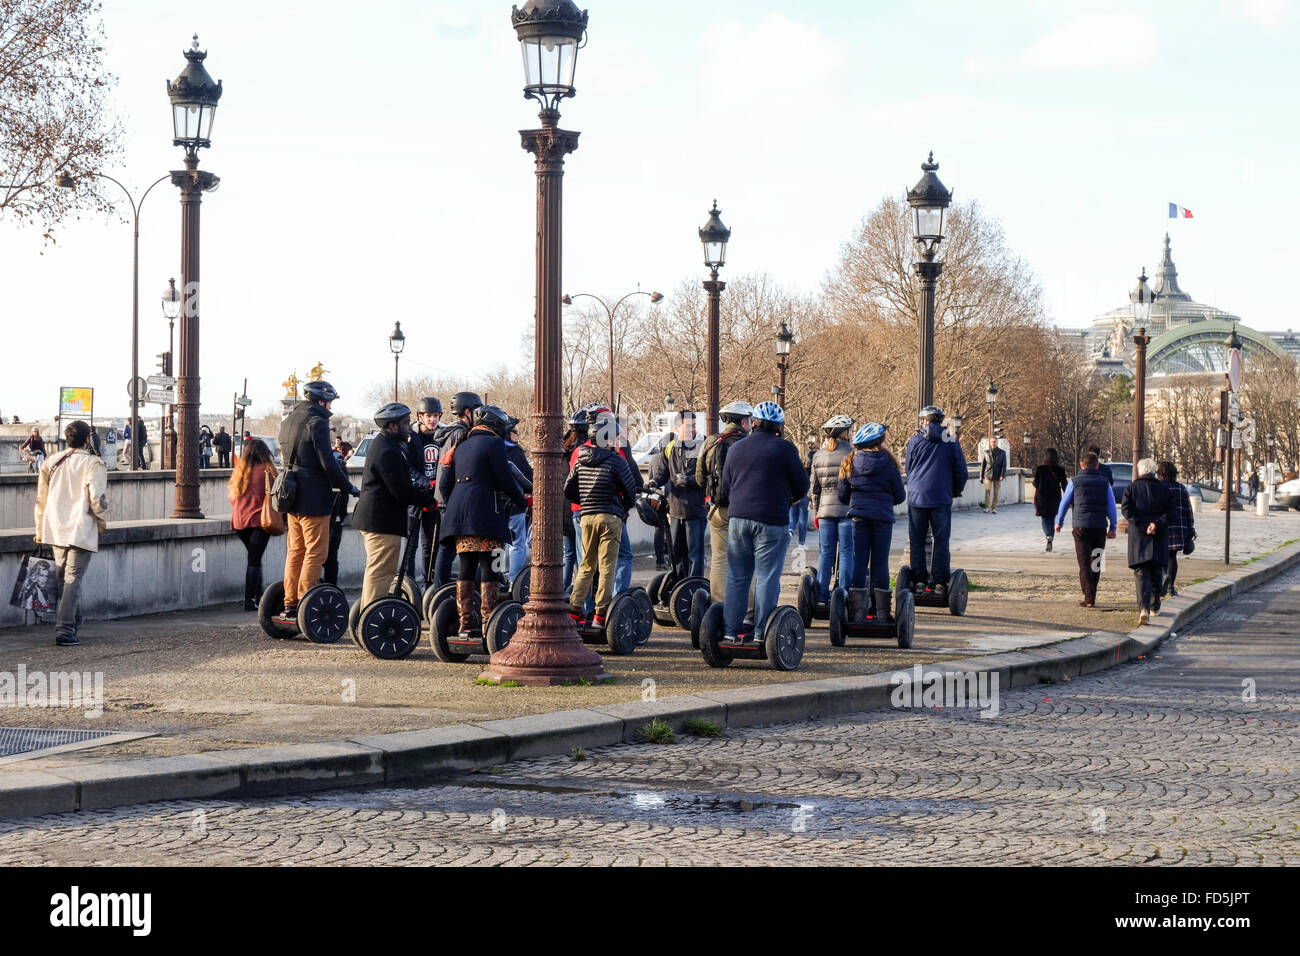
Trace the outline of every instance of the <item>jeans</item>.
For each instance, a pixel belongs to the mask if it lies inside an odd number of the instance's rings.
[[[564,588],[567,595],[571,587],[572,579],[576,564],[576,540],[574,535],[564,534],[562,538],[563,548],[563,572]]]
[[[1055,530],[1054,526],[1055,516],[1055,508],[1052,513],[1040,516],[1041,524],[1045,537],[1050,540],[1054,538]]]
[[[804,498],[790,506],[789,530],[796,533],[801,547],[806,545],[806,541],[808,525],[808,499]]]
[[[854,532],[852,587],[857,588],[868,587],[868,558],[870,565],[869,586],[873,591],[877,589],[889,589],[889,554],[892,538],[893,522],[875,519],[854,518],[850,521]]]
[[[818,569],[819,601],[828,602],[831,578],[837,550],[839,557],[838,587],[847,590],[853,578],[855,545],[853,523],[848,517],[840,518],[819,518],[819,565]]]
[[[626,519],[623,524],[616,570],[614,576],[614,587],[613,594],[617,596],[630,588],[633,568],[634,553],[631,544]]]
[[[55,632],[57,636],[75,636],[82,622],[82,615],[79,608],[79,595],[82,579],[95,552],[70,546],[53,546],[59,594],[59,601],[56,613]]]
[[[747,607],[751,580],[755,578],[755,616],[753,634],[762,634],[768,617],[777,605],[780,595],[780,579],[790,538],[786,527],[779,525],[766,525],[751,519],[729,518],[727,552],[728,574],[724,607],[725,635],[733,637],[740,633]]]
[[[512,539],[509,548],[509,577],[512,582],[515,576],[529,562],[530,544],[526,512],[510,515],[509,524]]]
[[[674,553],[676,554],[681,546],[681,537],[685,537],[688,565],[687,574],[691,576],[701,576],[705,575],[704,556],[704,544],[707,533],[707,518],[690,519],[686,518],[671,518],[670,522],[671,526],[671,537],[675,544]]]
[[[436,570],[432,564],[433,552],[437,545],[438,530],[440,523],[440,513],[436,511],[425,511],[421,509],[417,531],[417,539],[412,547],[406,574],[426,588],[436,576]]]
[[[908,512],[910,557],[909,562],[913,582],[932,585],[948,583],[950,572],[950,550],[951,506],[929,508],[910,507]],[[925,564],[926,531],[932,533],[933,547],[931,566],[927,571]]]

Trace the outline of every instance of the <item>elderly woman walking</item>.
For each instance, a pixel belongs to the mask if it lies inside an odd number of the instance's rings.
[[[1169,488],[1156,477],[1156,461],[1148,458],[1137,462],[1137,478],[1124,490],[1121,512],[1128,521],[1128,565],[1135,571],[1140,609],[1138,625],[1149,624],[1151,615],[1159,611],[1164,571],[1169,558],[1167,538],[1167,517],[1170,507]]]

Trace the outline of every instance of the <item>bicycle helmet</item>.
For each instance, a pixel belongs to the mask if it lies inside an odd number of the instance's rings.
[[[439,399],[435,397],[425,397],[420,400],[417,410],[419,414],[443,414],[443,408]]]
[[[374,420],[377,426],[382,429],[394,422],[410,421],[411,409],[405,404],[398,402],[393,402],[385,405],[375,413]]]
[[[837,437],[837,433],[845,433],[853,426],[853,419],[846,415],[841,414],[833,416],[823,424],[822,429],[826,436],[831,437]]]
[[[934,405],[929,405],[920,410],[919,415],[919,419],[937,423],[941,422],[945,416],[945,414],[942,409]]]
[[[785,421],[785,415],[781,406],[775,402],[765,400],[754,407],[753,416],[755,420],[779,425],[783,425]]]
[[[853,437],[852,444],[856,447],[864,447],[875,444],[883,438],[888,426],[874,422],[868,422],[859,428]]]
[[[614,447],[616,443],[617,429],[617,422],[615,417],[609,409],[602,407],[598,407],[590,410],[587,415],[588,433],[596,443],[602,447]]]
[[[578,409],[571,414],[568,420],[568,425],[570,429],[579,430],[585,430],[587,426],[587,414],[585,409]]]
[[[329,402],[337,399],[339,394],[330,383],[323,381],[309,381],[304,386],[304,394],[308,400]]]
[[[457,415],[466,411],[472,411],[483,405],[481,397],[476,393],[468,391],[462,391],[454,394],[451,400],[451,413]]]
[[[493,405],[479,405],[474,412],[474,425],[479,426],[485,426],[501,437],[508,435],[508,427],[509,417],[500,407]]]
[[[724,406],[720,411],[720,417],[724,422],[737,423],[744,419],[754,416],[754,408],[749,403],[742,401],[733,401]]]

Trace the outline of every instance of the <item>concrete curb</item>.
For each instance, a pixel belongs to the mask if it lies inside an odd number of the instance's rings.
[[[106,762],[12,774],[0,783],[0,819],[110,807],[165,800],[267,796],[353,786],[375,786],[413,780],[440,771],[478,767],[643,739],[640,730],[656,718],[680,733],[690,718],[709,720],[724,729],[848,714],[889,707],[894,690],[909,684],[919,692],[915,671],[888,673],[822,679],[629,703],[320,743]],[[1300,562],[1300,544],[1295,544],[1186,590],[1165,603],[1155,622],[1126,634],[1102,631],[1052,644],[920,667],[922,683],[939,675],[997,673],[1000,687],[1020,687],[1090,674],[1151,653],[1165,639],[1227,599],[1266,582]]]

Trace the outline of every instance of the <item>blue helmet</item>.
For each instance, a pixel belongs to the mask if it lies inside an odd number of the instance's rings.
[[[858,429],[853,438],[852,442],[853,446],[867,446],[877,443],[884,435],[888,426],[874,422],[868,422]]]
[[[780,425],[784,424],[785,416],[783,409],[777,403],[770,401],[764,401],[754,407],[753,418],[758,421],[764,421]]]

